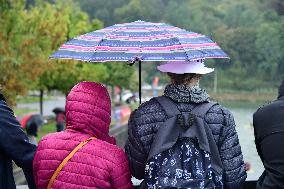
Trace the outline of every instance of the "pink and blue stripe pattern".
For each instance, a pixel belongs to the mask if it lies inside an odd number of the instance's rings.
[[[211,39],[204,35],[185,30],[163,23],[155,23],[140,21],[122,24],[118,24],[88,33],[77,37],[63,44],[50,58],[73,59],[92,62],[119,61],[130,61],[137,60],[137,58],[142,61],[165,61],[174,60],[179,61],[212,58],[229,58],[227,54],[213,41]]]

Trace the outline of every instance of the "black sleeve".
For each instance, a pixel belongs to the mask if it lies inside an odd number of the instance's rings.
[[[147,159],[147,154],[144,149],[137,132],[137,125],[135,122],[135,115],[134,117],[135,111],[130,117],[128,124],[128,138],[125,147],[125,151],[128,157],[131,173],[135,178],[140,179],[144,179],[145,165],[145,163]]]
[[[29,143],[27,137],[21,128],[19,123],[16,119],[12,110],[6,105],[5,101],[0,100],[0,139],[1,137],[0,143],[0,147],[2,152],[7,156],[13,160],[18,166],[22,168],[26,177],[28,184],[30,188],[34,189],[36,188],[34,183],[32,166],[34,155],[36,150],[36,146]]]
[[[221,142],[220,153],[221,160],[223,164],[224,172],[224,188],[227,189],[238,189],[242,188],[243,184],[245,181],[247,176],[243,159],[243,157],[237,133],[235,129],[235,124],[234,119],[231,113],[227,112],[225,115],[225,126],[222,133],[223,141]]]
[[[257,119],[256,113],[254,113],[253,118],[253,127],[254,129],[255,143],[257,151],[257,152],[259,156],[263,163],[263,155],[261,149],[261,145],[260,147],[259,141],[256,123],[256,119]]]

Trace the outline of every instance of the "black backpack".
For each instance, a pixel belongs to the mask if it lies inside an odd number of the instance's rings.
[[[197,105],[191,112],[180,112],[174,102],[169,97],[162,96],[155,98],[163,108],[167,114],[167,118],[156,134],[149,153],[145,169],[145,173],[144,188],[152,189],[161,188],[180,188],[203,189],[223,189],[222,165],[218,149],[210,129],[204,120],[204,116],[211,107],[217,103],[212,102],[204,103]]]

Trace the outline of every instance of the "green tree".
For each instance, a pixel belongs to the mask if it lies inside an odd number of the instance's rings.
[[[1,60],[0,68],[1,72],[0,81],[3,91],[11,104],[14,104],[17,95],[26,93],[30,82],[29,81],[33,80],[39,76],[42,72],[40,68],[43,64],[42,57],[40,53],[42,51],[41,47],[37,45],[38,42],[36,37],[31,33],[30,28],[29,22],[32,17],[29,12],[25,10],[25,1],[22,0],[18,1],[9,1],[5,0],[5,1],[1,3],[0,22],[1,25],[0,30],[0,62]],[[33,69],[29,68],[33,67]]]
[[[162,0],[154,0],[156,1],[148,0],[142,0],[144,1],[138,0],[130,0],[128,4],[122,7],[115,9],[115,17],[122,22],[130,22],[138,20],[142,20],[146,21],[157,22],[161,20],[165,10],[164,3]]]
[[[132,76],[135,74],[135,66],[128,66],[126,62],[108,62],[104,64],[106,65],[109,76],[105,81],[106,84],[112,88],[112,93],[111,95],[113,100],[114,94],[114,88],[115,86],[119,86],[122,89],[128,89],[133,88],[133,84],[131,84],[131,82],[138,83],[137,80],[133,79],[136,77]]]
[[[258,67],[258,72],[263,74],[261,74],[261,75],[264,80],[276,81],[280,78],[276,77],[278,76],[278,71],[279,67],[278,65],[283,57],[283,46],[284,46],[281,40],[283,28],[278,27],[279,23],[263,23],[260,27],[257,33],[257,37],[255,43],[256,43],[257,53]],[[269,35],[266,34],[269,33]]]
[[[35,30],[38,32],[39,38],[46,32],[51,39],[47,38],[44,39],[53,42],[44,44],[46,62],[53,51],[57,50],[60,45],[66,41],[80,34],[101,28],[103,23],[96,19],[90,21],[88,15],[79,9],[70,1],[66,2],[61,2],[53,4],[39,2],[31,11],[36,11],[38,10],[42,13],[37,17],[42,21],[36,25],[43,25],[43,31],[36,28]],[[42,102],[43,92],[46,90],[58,90],[65,94],[67,94],[74,85],[83,80],[94,81],[99,81],[107,77],[103,67],[101,66],[82,65],[82,63],[71,61],[61,60],[63,61],[51,61],[48,66],[46,66],[42,75],[38,79],[36,83],[35,88],[40,90],[41,106],[41,112],[42,110]],[[94,71],[90,69],[94,67]]]
[[[95,19],[103,20],[104,24],[107,26],[115,24],[121,22],[121,20],[117,19],[114,13],[116,8],[118,8],[127,4],[129,0],[102,0],[85,0],[83,1],[79,0],[75,0],[75,2],[79,4],[79,5],[83,11],[87,12],[90,17],[90,19]]]

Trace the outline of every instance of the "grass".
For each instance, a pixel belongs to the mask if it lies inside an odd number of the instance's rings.
[[[37,96],[19,96],[16,101],[18,102],[16,103],[35,103],[40,101],[40,98]],[[43,99],[45,101],[53,99],[53,97],[51,96],[47,96],[45,95]]]
[[[56,124],[54,120],[50,121],[49,120],[48,124],[42,126],[38,132],[37,141],[38,141],[44,136],[50,133],[55,133],[56,131]]]
[[[139,102],[135,102],[137,103],[130,104],[130,108],[132,112],[133,111],[139,107]]]
[[[14,111],[15,115],[20,117],[29,113],[34,112],[38,112],[38,109],[23,108],[15,108]]]

